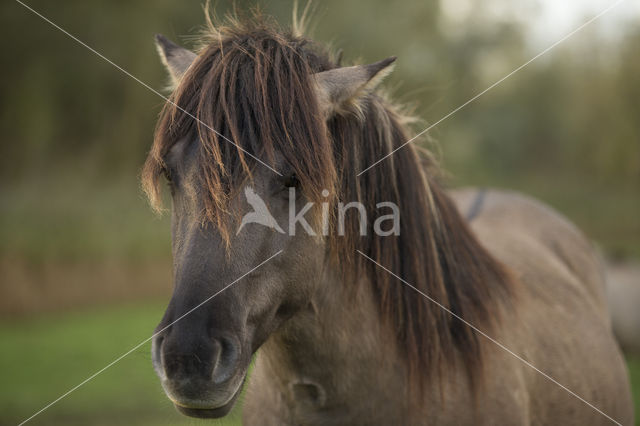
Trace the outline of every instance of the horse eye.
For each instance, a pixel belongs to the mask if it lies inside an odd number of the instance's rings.
[[[172,180],[172,176],[171,172],[168,168],[164,167],[161,171],[161,174],[164,175],[164,176],[168,183],[170,183]]]
[[[293,174],[286,178],[284,182],[284,186],[287,188],[298,188],[300,184],[299,180],[295,174]]]

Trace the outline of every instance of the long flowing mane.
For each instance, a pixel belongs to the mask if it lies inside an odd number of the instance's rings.
[[[369,222],[367,236],[361,236],[355,215],[347,215],[346,236],[332,234],[328,237],[329,255],[343,273],[345,285],[369,285],[378,303],[380,319],[397,331],[398,347],[405,357],[412,382],[420,383],[444,372],[454,359],[463,361],[473,384],[481,373],[481,350],[475,332],[356,252],[360,250],[429,296],[477,327],[490,331],[496,315],[496,307],[507,303],[511,297],[508,274],[477,241],[438,182],[435,164],[408,145],[358,178],[357,173],[404,143],[410,135],[400,107],[374,93],[365,96],[358,106],[359,113],[335,115],[324,125],[313,89],[312,74],[338,67],[332,55],[324,48],[295,32],[283,31],[267,19],[255,16],[247,19],[233,19],[225,26],[211,26],[208,40],[172,95],[173,102],[239,145],[243,150],[269,162],[279,153],[287,164],[273,165],[293,171],[299,179],[306,198],[319,204],[325,200],[320,193],[324,189],[331,190],[337,200],[361,202],[367,209],[368,217],[375,217],[376,203],[387,201],[396,203],[401,211],[400,234],[396,236],[377,236]],[[163,173],[168,173],[163,159],[175,142],[186,136],[199,137],[199,178],[205,199],[203,218],[218,227],[223,235],[229,235],[228,202],[241,180],[251,179],[251,170],[263,166],[168,102],[160,115],[153,146],[143,169],[143,184],[153,203],[159,204],[159,182]]]

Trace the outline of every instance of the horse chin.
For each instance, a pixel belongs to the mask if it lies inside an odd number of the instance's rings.
[[[246,375],[230,398],[228,398],[223,404],[217,404],[213,402],[203,401],[179,401],[175,398],[169,397],[178,411],[187,416],[197,418],[218,418],[226,416],[232,409],[240,393],[246,379]]]
[[[188,408],[178,404],[174,402],[174,405],[180,413],[190,417],[205,419],[206,418],[218,418],[226,416],[230,412],[234,405],[237,397],[237,393],[229,402],[222,406],[215,408]]]

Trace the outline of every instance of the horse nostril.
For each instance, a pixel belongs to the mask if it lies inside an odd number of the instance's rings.
[[[160,335],[162,336],[157,336],[152,343],[152,348],[154,356],[155,356],[159,359],[161,352],[162,345],[164,340],[164,336]]]
[[[216,346],[220,349],[214,366],[211,377],[214,383],[221,383],[226,381],[233,377],[238,361],[240,353],[240,346],[236,339],[232,338],[221,338],[216,341]]]
[[[163,364],[162,359],[162,345],[164,340],[164,336],[156,336],[152,341],[151,353],[153,366],[156,372],[162,377],[164,372],[162,365]]]

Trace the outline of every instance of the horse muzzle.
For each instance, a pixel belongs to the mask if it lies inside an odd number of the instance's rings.
[[[226,415],[234,405],[245,378],[248,364],[241,361],[241,347],[237,338],[230,336],[221,336],[205,339],[180,339],[170,333],[158,336],[153,340],[152,353],[153,366],[161,381],[162,386],[167,396],[181,413],[192,417],[205,418],[217,418]]]

